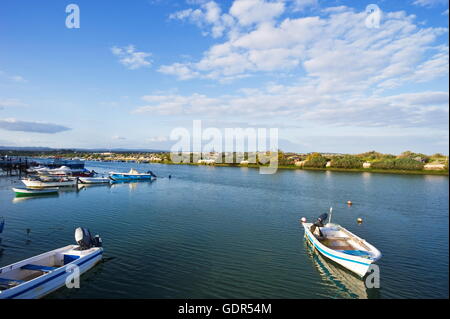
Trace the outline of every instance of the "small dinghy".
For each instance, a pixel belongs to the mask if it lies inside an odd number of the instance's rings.
[[[73,271],[77,266],[80,275],[87,271],[102,260],[103,249],[101,239],[97,234],[94,238],[86,228],[77,228],[75,232],[75,238],[78,245],[69,245],[4,267],[0,269],[0,299],[31,299],[40,298],[62,287],[66,284],[66,280],[69,276],[73,277]]]
[[[305,232],[305,236],[314,247],[325,257],[337,263],[363,278],[369,269],[370,265],[381,258],[381,252],[375,247],[338,224],[333,224],[330,222],[325,225],[325,221],[328,217],[328,214],[322,214],[315,223],[308,223],[302,218],[302,222]]]
[[[104,184],[108,183],[108,185],[111,181],[111,179],[107,177],[80,177],[79,180],[80,183],[85,184]]]
[[[15,193],[17,197],[39,196],[50,195],[57,195],[58,193],[58,189],[56,188],[39,189],[25,188],[12,188],[12,189]]]
[[[109,173],[109,177],[114,181],[135,181],[146,180],[150,181],[156,179],[156,175],[152,173],[154,172],[149,171],[146,173],[140,173],[137,171],[133,169],[132,169],[127,173],[123,173],[111,172]]]

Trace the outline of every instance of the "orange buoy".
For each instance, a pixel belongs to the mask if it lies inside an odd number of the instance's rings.
[[[353,204],[352,201],[348,200],[350,201],[347,201],[347,204],[350,206]]]

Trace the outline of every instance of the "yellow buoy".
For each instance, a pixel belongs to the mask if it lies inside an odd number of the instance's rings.
[[[363,221],[363,219],[361,218],[357,218],[357,221],[360,225]]]
[[[348,200],[350,201],[347,201],[347,204],[350,206],[353,204],[352,201]]]

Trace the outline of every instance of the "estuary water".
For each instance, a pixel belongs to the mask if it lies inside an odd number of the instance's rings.
[[[64,190],[57,196],[23,199],[15,199],[11,187],[23,186],[17,178],[0,177],[0,216],[5,217],[5,228],[0,237],[0,267],[74,242],[74,229],[79,226],[86,227],[103,238],[105,260],[82,277],[80,290],[63,288],[46,298],[448,298],[449,253],[448,238],[449,231],[448,176],[427,176],[292,170],[280,170],[275,175],[261,175],[257,169],[244,168],[152,164],[87,162],[85,167],[100,172],[127,171],[132,167],[140,171],[152,170],[159,177],[155,182],[126,183]],[[380,289],[367,289],[361,280],[315,253],[306,243],[299,219],[304,216],[310,221],[328,210],[333,206],[333,222],[340,224],[376,246],[384,255],[378,263],[380,270]],[[362,225],[355,222],[358,217],[363,219]],[[346,204],[349,199],[354,203],[351,207]]]

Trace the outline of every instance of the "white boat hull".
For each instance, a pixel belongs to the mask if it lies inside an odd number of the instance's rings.
[[[96,177],[80,177],[79,179],[80,183],[85,184],[104,184],[109,183],[112,181],[108,178]]]
[[[22,182],[29,188],[38,188],[67,187],[71,187],[76,186],[77,182],[76,178],[71,180],[65,181],[47,181],[33,180],[23,179]]]
[[[376,248],[364,241],[364,244],[370,247],[378,256],[373,259],[365,258],[351,255],[331,249],[320,242],[310,231],[311,223],[303,223],[304,228],[305,232],[305,236],[317,251],[327,258],[333,261],[351,271],[356,274],[361,278],[365,276],[369,269],[372,263],[379,259],[382,256]],[[357,235],[351,234],[354,235],[357,239]]]
[[[97,247],[82,251],[73,250],[78,246],[74,245],[70,245],[65,247],[33,257],[5,267],[0,268],[0,278],[5,279],[14,278],[18,271],[25,271],[20,268],[31,263],[32,264],[37,260],[45,260],[45,258],[52,258],[51,256],[55,256],[54,258],[64,258],[64,255],[73,256],[79,256],[78,258],[49,272],[24,283],[0,292],[0,299],[32,299],[41,298],[50,293],[66,285],[66,280],[68,276],[73,276],[73,272],[69,270],[74,266],[78,266],[81,275],[96,265],[102,259],[103,249]]]

